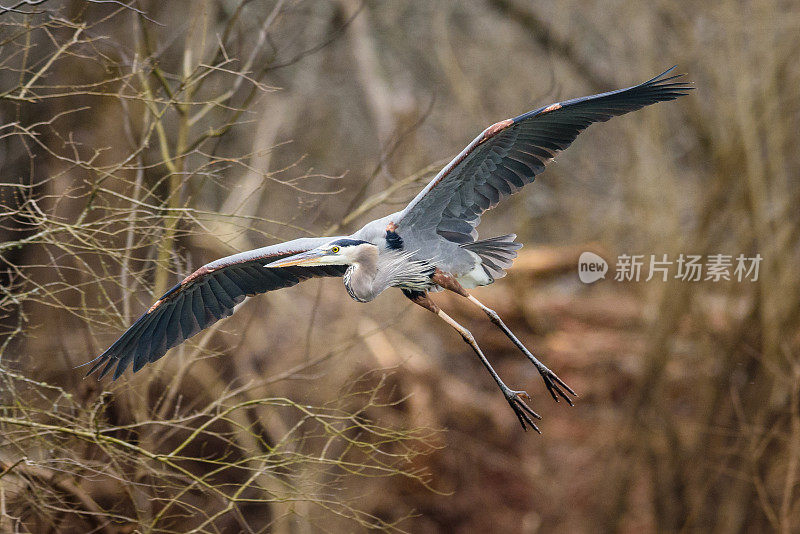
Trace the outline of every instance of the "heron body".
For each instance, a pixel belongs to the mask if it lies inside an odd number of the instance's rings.
[[[342,276],[347,293],[357,302],[368,302],[391,287],[399,288],[406,297],[440,317],[459,332],[495,380],[524,429],[539,430],[533,420],[540,418],[522,399],[530,399],[526,392],[512,390],[501,380],[469,331],[442,311],[427,295],[432,291],[447,290],[455,292],[481,308],[493,322],[536,367],[553,399],[565,399],[571,406],[575,392],[526,348],[495,312],[470,295],[468,289],[489,284],[506,274],[521,246],[512,234],[480,240],[476,229],[484,212],[533,181],[558,152],[568,147],[579,133],[591,124],[659,102],[672,100],[686,94],[691,87],[669,71],[630,88],[555,103],[491,125],[462,150],[403,210],[370,222],[349,236],[298,239],[229,256],[202,266],[164,294],[111,346],[91,362],[90,374],[96,372],[102,377],[113,369],[115,380],[132,364],[134,372],[164,355],[171,348],[232,313],[235,306],[248,296],[288,287],[315,276]]]
[[[465,288],[471,288],[492,283],[495,278],[505,274],[502,268],[510,265],[518,250],[522,245],[513,241],[515,234],[454,246],[442,237],[441,251],[448,261],[441,261],[439,256],[422,253],[418,250],[408,251],[390,221],[383,232],[374,232],[375,222],[346,238],[334,238],[320,249],[301,254],[289,259],[278,260],[266,266],[276,267],[305,264],[313,260],[318,265],[337,265],[348,266],[343,275],[343,281],[350,297],[359,302],[369,302],[391,286],[413,292],[437,291],[441,289],[433,279],[437,269],[448,273]],[[470,250],[474,249],[494,251],[494,257],[483,256]],[[360,238],[370,235],[375,235],[370,242]]]

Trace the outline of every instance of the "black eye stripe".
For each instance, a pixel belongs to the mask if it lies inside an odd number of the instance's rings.
[[[345,247],[358,245],[363,243],[367,243],[366,241],[343,238],[330,243],[330,245],[334,246],[336,245]]]

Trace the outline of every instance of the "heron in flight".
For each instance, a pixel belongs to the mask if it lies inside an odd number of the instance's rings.
[[[476,229],[483,213],[533,181],[558,152],[568,147],[579,133],[592,123],[604,121],[654,103],[676,99],[692,88],[678,75],[670,75],[674,67],[651,79],[633,87],[551,104],[489,126],[440,171],[403,210],[370,222],[349,236],[298,239],[229,256],[204,265],[167,291],[110,347],[91,362],[89,373],[99,372],[100,379],[114,368],[114,380],[132,364],[134,372],[220,319],[231,316],[235,306],[249,296],[291,286],[309,278],[341,276],[348,294],[357,302],[368,302],[390,287],[398,287],[404,296],[444,320],[462,336],[494,379],[524,429],[540,431],[533,420],[542,418],[526,404],[529,394],[509,388],[491,366],[470,331],[439,308],[429,297],[429,291],[450,290],[481,309],[488,317],[536,367],[554,400],[565,399],[571,406],[575,392],[527,349],[495,312],[469,293],[470,288],[487,285],[504,276],[521,246],[512,234],[480,240]]]

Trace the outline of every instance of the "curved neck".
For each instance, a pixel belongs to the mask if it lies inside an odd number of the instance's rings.
[[[347,270],[344,276],[344,284],[350,296],[355,300],[361,302],[367,302],[372,300],[381,292],[386,288],[375,288],[375,280],[377,272],[378,254],[378,247],[371,245],[364,245],[364,247]]]

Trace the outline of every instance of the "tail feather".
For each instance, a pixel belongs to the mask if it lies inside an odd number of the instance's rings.
[[[483,267],[486,272],[493,280],[505,276],[505,269],[509,268],[517,256],[517,252],[522,246],[522,244],[515,242],[516,234],[509,234],[477,241],[460,244],[461,247],[476,254],[481,258]]]

